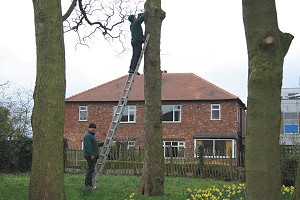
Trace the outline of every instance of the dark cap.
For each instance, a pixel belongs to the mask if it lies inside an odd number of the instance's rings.
[[[90,123],[92,124],[89,124],[89,128],[96,128],[96,125],[94,123]]]
[[[134,19],[134,15],[130,15],[128,18],[128,19],[131,23]]]

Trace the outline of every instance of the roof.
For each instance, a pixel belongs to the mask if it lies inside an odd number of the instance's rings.
[[[162,73],[162,100],[220,100],[239,99],[238,97],[219,87],[196,75],[192,73]],[[127,79],[127,75],[126,75],[90,89],[77,94],[70,97],[65,100],[68,102],[72,102],[95,101],[99,102],[104,101],[119,101],[120,96],[124,88],[125,83]],[[129,101],[144,101],[144,75],[136,76],[129,99]]]

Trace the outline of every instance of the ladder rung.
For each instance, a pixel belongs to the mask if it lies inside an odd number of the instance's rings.
[[[102,153],[101,153],[98,155],[103,157],[107,155],[104,153],[105,154]]]
[[[106,140],[110,140],[114,138],[111,137],[106,137]]]
[[[116,126],[111,126],[110,131],[110,132],[114,132],[116,128]],[[108,133],[109,133],[109,132],[108,131]]]

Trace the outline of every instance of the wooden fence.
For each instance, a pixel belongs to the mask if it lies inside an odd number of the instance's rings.
[[[181,176],[205,178],[209,178],[230,181],[234,181],[245,182],[245,172],[243,167],[239,167],[238,163],[239,159],[235,158],[220,156],[210,156],[213,155],[209,152],[204,152],[203,164],[198,157],[191,161],[187,161],[183,158],[173,158],[171,155],[171,159],[165,159],[165,176]],[[143,166],[144,154],[143,150],[133,148],[128,150],[120,148],[112,148],[105,166],[103,173],[105,174],[128,175],[141,175]],[[83,156],[82,150],[72,149],[67,149],[66,152],[65,171],[73,173],[80,173],[85,172],[86,168],[86,162]]]

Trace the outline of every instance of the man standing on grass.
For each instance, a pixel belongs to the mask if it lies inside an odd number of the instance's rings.
[[[94,171],[95,166],[99,157],[99,146],[103,146],[103,143],[98,143],[98,141],[96,137],[95,138],[96,125],[93,123],[91,123],[88,130],[84,136],[83,145],[83,151],[84,157],[87,161],[88,170],[87,171],[85,181],[85,186],[91,188],[93,187],[92,180],[92,178]]]

